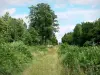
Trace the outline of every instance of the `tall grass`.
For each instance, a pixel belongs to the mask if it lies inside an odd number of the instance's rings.
[[[100,47],[94,46],[96,47],[85,47],[71,46],[64,44],[63,43],[60,47],[59,52],[58,52],[61,59],[61,60],[66,72],[66,75],[100,75]]]

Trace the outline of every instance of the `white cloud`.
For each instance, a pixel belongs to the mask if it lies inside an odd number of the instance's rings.
[[[15,13],[15,9],[10,8],[12,9],[8,9],[8,7],[13,5],[16,6],[17,4],[17,6],[21,5],[19,6],[31,4],[33,1],[34,0],[0,0],[0,17],[2,15],[7,11],[9,11],[12,15],[14,11]]]
[[[11,8],[9,9],[5,9],[1,11],[0,16],[4,15],[6,12],[9,12],[10,15],[12,15],[16,12],[16,8]]]
[[[57,3],[55,4],[65,4],[63,3],[68,2],[68,0],[53,0]]]
[[[93,20],[87,20],[83,22],[93,22],[97,19]]]
[[[55,1],[57,5],[58,4],[68,4],[68,3],[72,4],[85,5],[100,5],[100,0],[55,0],[53,2]]]
[[[67,20],[65,21],[69,20],[78,19],[76,18],[81,17],[81,20],[83,17],[83,20],[88,20],[93,19],[94,20],[98,17],[96,16],[100,17],[99,12],[100,14],[100,10],[95,9],[93,10],[89,10],[75,9],[71,9],[69,10],[68,10],[64,12],[56,12],[57,17],[58,15],[58,20]]]
[[[68,3],[75,4],[88,4],[93,0],[67,0],[70,2]]]
[[[58,20],[63,20],[68,18],[67,12],[56,12],[56,14],[58,18]]]
[[[62,8],[69,4],[73,6],[74,5],[89,5],[93,8],[97,6],[98,5],[100,5],[100,0],[54,0],[51,2],[55,2],[55,6],[53,7],[58,8]]]
[[[76,25],[65,25],[61,26],[60,24],[59,28],[60,28],[58,33],[56,33],[56,36],[58,40],[58,42],[61,42],[61,39],[64,35],[66,33],[73,31],[73,30],[75,26]]]
[[[52,2],[55,2],[54,8],[62,8],[66,6],[67,1],[65,0],[55,0]]]
[[[28,25],[28,19],[24,18],[28,15],[26,14],[18,14],[12,15],[16,12],[16,8],[7,8],[10,6],[14,5],[15,6],[19,6],[20,5],[21,6],[30,4],[34,1],[32,0],[1,0],[0,3],[0,13],[1,11],[0,16],[1,16],[5,14],[7,12],[9,12],[12,17],[17,18],[22,18]]]
[[[0,6],[3,5],[3,6],[12,5],[24,5],[32,2],[34,0],[3,0],[1,1],[0,2]]]
[[[90,4],[97,5],[95,4],[100,4],[100,0],[68,0],[69,3],[74,4],[84,4],[82,5]]]
[[[24,18],[29,15],[25,14],[16,14],[18,15],[14,15],[13,17],[18,18]]]
[[[9,12],[10,15],[12,15],[16,12],[16,8],[12,8],[10,9],[6,9],[5,8],[4,13]]]
[[[65,4],[56,4],[55,3],[54,8],[63,8],[67,5]]]

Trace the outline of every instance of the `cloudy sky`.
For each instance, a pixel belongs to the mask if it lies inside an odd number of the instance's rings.
[[[100,18],[100,0],[0,0],[0,16],[2,16],[5,12],[9,12],[12,17],[19,18],[23,18],[26,23],[27,23],[27,19],[24,17],[27,16],[29,14],[29,10],[28,7],[32,5],[36,5],[38,3],[47,3],[51,6],[52,10],[54,10],[56,15],[58,16],[58,21],[60,26],[58,27],[60,28],[58,33],[56,33],[57,38],[59,42],[61,41],[61,37],[66,33],[71,32],[69,31],[73,31],[73,29],[77,23],[80,23],[84,21],[92,21],[97,19]]]

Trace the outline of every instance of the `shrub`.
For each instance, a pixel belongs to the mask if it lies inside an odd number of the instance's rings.
[[[100,58],[99,60],[100,54],[100,47],[95,46],[93,47],[85,47],[71,46],[63,44],[63,45],[60,46],[59,54],[61,58],[62,63],[65,68],[65,69],[70,70],[69,72],[71,73],[68,75],[84,75],[80,73],[82,73],[82,72],[86,75],[100,75]]]
[[[21,42],[16,42],[9,44],[10,43],[0,44],[0,75],[15,75],[23,71],[25,65],[31,61],[32,57],[31,53],[28,51],[26,46]]]

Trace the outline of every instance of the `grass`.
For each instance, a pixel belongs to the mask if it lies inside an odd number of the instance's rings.
[[[59,62],[57,51],[57,47],[52,47],[54,48],[48,48],[48,51],[45,53],[41,51],[36,52],[34,53],[35,52],[32,53],[35,59],[34,58],[33,62],[30,67],[26,69],[23,73],[23,75],[63,75],[61,73],[62,67],[60,63]]]

